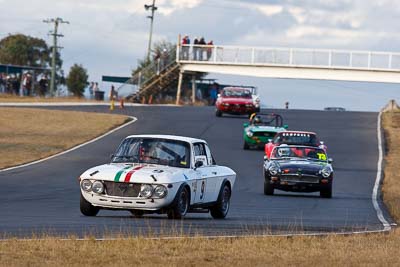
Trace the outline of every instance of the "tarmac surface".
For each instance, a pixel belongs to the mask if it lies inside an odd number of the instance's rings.
[[[55,235],[65,237],[74,236],[79,237],[92,236],[100,238],[108,237],[147,236],[204,235],[210,236],[233,235],[273,234],[329,232],[374,231],[383,229],[372,203],[372,193],[376,177],[378,156],[377,125],[377,113],[361,112],[336,112],[301,110],[267,110],[283,115],[284,124],[289,124],[289,129],[315,131],[328,147],[328,156],[334,159],[334,170],[333,199],[321,199],[318,193],[289,193],[277,190],[273,196],[264,196],[263,191],[263,150],[243,150],[243,124],[248,119],[244,116],[225,116],[217,118],[212,107],[190,107],[134,106],[121,110],[117,109],[112,113],[119,113],[137,117],[136,122],[101,139],[76,150],[43,162],[22,168],[0,172],[0,238]],[[225,220],[215,220],[207,213],[190,213],[182,220],[168,220],[166,215],[146,215],[142,218],[135,218],[127,211],[101,210],[96,217],[86,217],[81,214],[79,208],[79,197],[80,191],[77,177],[90,167],[108,162],[110,156],[124,137],[131,134],[145,134],[173,134],[201,138],[207,141],[218,164],[228,166],[237,172],[237,180],[233,192],[229,214]],[[88,107],[47,107],[52,109],[75,110],[109,113],[108,106],[90,106]],[[386,218],[390,220],[382,203],[380,203]]]

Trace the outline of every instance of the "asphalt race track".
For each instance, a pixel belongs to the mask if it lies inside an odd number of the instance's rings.
[[[289,129],[316,131],[328,147],[329,156],[333,158],[335,173],[332,199],[321,199],[318,193],[288,193],[277,190],[274,196],[264,196],[263,191],[263,178],[262,173],[263,151],[257,150],[243,151],[242,146],[243,123],[248,119],[244,117],[227,116],[216,118],[212,107],[177,107],[129,107],[121,111],[117,109],[113,113],[118,112],[137,117],[138,121],[98,141],[71,152],[38,164],[0,173],[0,237],[26,237],[46,235],[68,236],[72,235],[80,237],[90,235],[98,237],[107,237],[135,235],[166,235],[185,234],[220,235],[316,232],[379,230],[383,229],[372,203],[372,193],[376,177],[378,156],[377,125],[377,113],[355,112],[335,112],[292,110],[276,110],[283,118]],[[97,217],[86,217],[81,214],[79,208],[79,186],[77,179],[82,172],[92,166],[106,163],[122,139],[128,135],[141,133],[182,135],[202,138],[208,142],[219,165],[227,165],[236,171],[238,175],[233,193],[230,212],[225,220],[215,220],[208,214],[190,213],[183,221],[168,220],[166,215],[147,215],[143,218],[135,218],[127,211],[112,211],[102,210]],[[107,106],[67,107],[57,109],[82,110],[96,112],[109,112]],[[384,210],[385,218],[390,218]]]

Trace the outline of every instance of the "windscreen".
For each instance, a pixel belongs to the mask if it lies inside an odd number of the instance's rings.
[[[324,150],[319,148],[299,146],[278,146],[273,149],[273,150],[271,154],[271,159],[277,159],[296,158],[312,160],[319,161],[327,161],[327,156]]]
[[[251,92],[249,90],[241,89],[224,89],[222,95],[225,97],[229,97],[246,98],[251,98]]]
[[[173,140],[154,138],[126,138],[121,144],[114,155],[112,162],[115,163],[141,163],[165,165],[174,167],[189,168],[190,166],[190,147],[189,143],[177,140]]]

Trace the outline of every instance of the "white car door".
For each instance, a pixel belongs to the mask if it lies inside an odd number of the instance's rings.
[[[210,153],[207,153],[207,145],[203,143],[195,143],[194,146],[194,156],[195,162],[200,161],[204,164],[196,169],[197,177],[198,177],[197,182],[197,187],[195,199],[196,203],[204,203],[211,202],[216,200],[215,194],[217,181],[216,177],[217,173],[217,167],[213,164],[213,160]]]

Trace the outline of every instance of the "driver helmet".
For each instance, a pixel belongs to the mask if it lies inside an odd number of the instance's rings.
[[[262,120],[260,116],[258,114],[256,117],[255,115],[254,121],[253,119],[254,124],[261,124],[262,122]]]
[[[290,152],[291,152],[289,147],[287,146],[281,146],[277,148],[277,153],[279,157],[286,157],[290,156]]]

